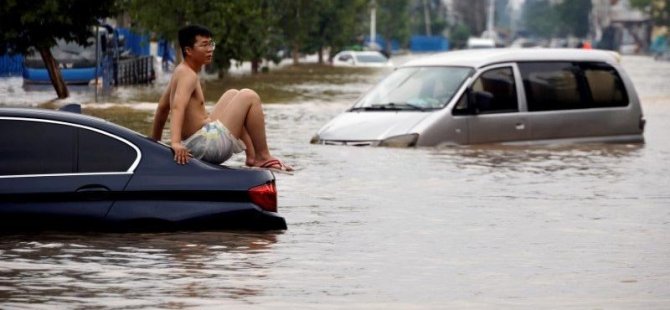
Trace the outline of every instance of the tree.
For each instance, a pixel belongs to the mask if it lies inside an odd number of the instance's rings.
[[[283,36],[290,46],[294,64],[298,64],[299,53],[303,50],[309,34],[317,24],[320,1],[304,0],[294,0],[290,1],[283,1],[277,10],[280,17],[279,22],[283,30]]]
[[[177,42],[177,34],[179,29],[207,13],[211,7],[209,1],[195,0],[191,1],[181,0],[119,0],[122,5],[123,10],[127,11],[133,23],[133,28],[138,31],[147,31],[155,33],[158,36],[172,42]],[[177,51],[177,59],[181,59],[182,55],[178,46],[173,45]],[[198,23],[203,24],[209,22],[201,17]]]
[[[446,8],[444,3],[439,0],[414,0],[412,5],[410,22],[411,20],[411,32],[415,34],[420,34],[437,36],[442,35],[443,31],[447,28],[446,15]]]
[[[65,98],[69,96],[69,92],[50,49],[55,45],[57,40],[61,39],[69,42],[74,41],[82,45],[88,45],[87,39],[94,35],[93,26],[98,25],[100,19],[113,15],[116,10],[115,0],[107,0],[91,1],[85,0],[5,0],[0,7],[0,54],[26,54],[33,48],[39,52],[44,62],[55,90],[59,98]]]
[[[386,50],[390,51],[392,39],[396,39],[401,42],[405,42],[409,39],[410,31],[409,0],[377,0],[377,28],[380,33],[386,40]]]
[[[651,16],[655,24],[659,26],[666,26],[670,27],[670,1],[666,0],[630,0],[631,5],[636,8],[642,9],[648,12]]]
[[[527,0],[524,4],[522,14],[522,18],[527,31],[536,35],[544,37],[552,37],[558,30],[559,23],[558,20],[559,16],[548,0]]]
[[[570,34],[582,38],[587,36],[590,31],[590,19],[589,17],[592,9],[592,5],[591,1],[575,0],[565,0],[557,6],[560,17],[563,34]]]
[[[251,62],[251,73],[257,73],[262,59],[276,59],[276,53],[279,48],[281,32],[278,26],[278,18],[275,8],[279,5],[278,0],[239,0],[228,2],[216,2],[210,12],[211,27],[215,34],[216,41],[220,42],[215,53],[215,61],[226,70],[230,67],[232,59]]]
[[[276,0],[249,0],[227,1],[192,0],[126,0],[125,7],[138,29],[153,32],[173,42],[177,40],[178,29],[189,24],[200,24],[212,30],[214,41],[218,42],[214,54],[214,63],[221,75],[230,68],[232,60],[252,61],[252,73],[257,72],[259,64],[262,58],[268,58],[277,49],[279,32],[278,25],[278,17],[273,8],[282,5]]]
[[[454,11],[456,11],[460,17],[463,24],[467,26],[472,34],[479,35],[486,29],[486,17],[488,0],[469,0],[467,1],[454,1]],[[526,5],[527,3],[534,0],[526,0]]]
[[[457,24],[452,26],[450,30],[450,42],[454,48],[465,48],[468,39],[471,35],[470,31],[467,25],[461,24]]]
[[[315,27],[312,27],[305,43],[305,51],[314,51],[318,52],[318,62],[323,64],[323,52],[326,47],[331,47],[331,52],[329,58],[342,48],[354,42],[355,42],[355,34],[365,29],[359,28],[360,22],[358,21],[367,18],[368,6],[368,0],[319,0],[319,12]]]

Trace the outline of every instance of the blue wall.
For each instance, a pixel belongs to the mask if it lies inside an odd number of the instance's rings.
[[[0,56],[0,76],[4,77],[7,76],[18,76],[22,74],[23,70],[22,65],[23,59],[23,55],[15,55],[11,56],[7,55],[2,55],[4,56]]]
[[[438,36],[433,36],[413,35],[410,40],[410,50],[414,52],[420,52],[443,51],[447,51],[449,48],[449,43],[446,37]]]
[[[137,34],[126,28],[116,28],[117,32],[125,38],[125,47],[130,50],[133,55],[138,56],[146,56],[150,55],[150,39],[148,35]]]

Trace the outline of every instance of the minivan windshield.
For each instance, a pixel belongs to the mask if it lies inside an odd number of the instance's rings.
[[[350,110],[429,110],[442,108],[448,103],[466,79],[473,74],[474,69],[467,67],[408,67],[397,69],[382,81],[371,91],[360,99]]]

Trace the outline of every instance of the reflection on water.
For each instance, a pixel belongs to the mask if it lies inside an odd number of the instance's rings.
[[[357,97],[379,79],[382,73],[357,71],[339,78],[293,80],[288,92],[306,93],[299,98],[265,106],[271,151],[299,169],[293,176],[277,175],[280,211],[286,217],[289,229],[281,234],[252,234],[223,232],[154,234],[26,235],[0,237],[0,301],[9,309],[22,306],[160,308],[213,307],[334,308],[591,308],[666,309],[670,299],[670,242],[670,195],[667,190],[670,183],[670,89],[670,63],[658,63],[646,57],[623,57],[623,63],[637,87],[648,122],[644,144],[599,144],[520,146],[491,145],[443,148],[397,149],[312,145],[307,142],[320,126],[350,106]],[[240,166],[245,158],[237,155],[229,165]],[[210,92],[224,86],[207,85]]]
[[[57,304],[82,307],[104,304],[119,295],[129,300],[116,300],[107,306],[138,306],[163,307],[186,306],[191,302],[167,303],[159,296],[146,298],[145,291],[165,291],[175,298],[190,299],[224,298],[239,299],[260,294],[262,288],[254,283],[265,279],[274,262],[271,252],[277,240],[275,234],[267,233],[204,233],[154,234],[90,234],[85,236],[61,234],[23,235],[0,238],[0,257],[4,265],[13,267],[0,269],[0,300],[8,301],[4,306],[11,307],[24,302]],[[232,275],[244,273],[246,279],[228,278]],[[160,276],[161,280],[156,282],[156,276]]]

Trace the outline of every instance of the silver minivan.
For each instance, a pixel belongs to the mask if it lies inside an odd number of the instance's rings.
[[[573,49],[487,49],[448,52],[413,60],[399,67],[355,103],[352,107],[323,126],[312,139],[310,143],[362,146],[366,145],[403,147],[492,143],[583,142],[643,142],[644,120],[639,100],[632,83],[619,64],[618,55],[609,51]]]

